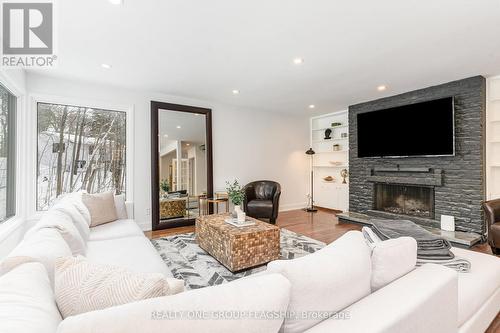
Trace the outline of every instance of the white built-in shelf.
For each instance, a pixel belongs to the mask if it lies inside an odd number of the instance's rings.
[[[347,184],[342,184],[342,180],[341,173],[342,169],[348,169],[349,159],[349,137],[341,137],[341,133],[349,133],[348,111],[341,111],[318,116],[310,118],[310,142],[311,146],[316,153],[313,158],[314,184],[314,198],[316,206],[333,209],[348,211],[349,189]],[[332,137],[326,141],[324,138],[324,131],[329,129],[332,130]],[[334,181],[325,181],[324,178],[328,176],[334,177]],[[333,150],[332,146],[338,144],[340,150]],[[342,124],[338,126],[331,126],[333,122]],[[332,161],[340,164],[331,164]]]
[[[311,129],[314,131],[326,131],[328,129],[334,130],[335,129],[339,129],[346,128],[347,130],[348,126],[349,125],[338,125],[340,126],[330,127],[321,128],[315,129]]]
[[[335,141],[344,141],[348,139],[349,138],[331,138],[333,139],[329,139],[325,140],[326,139],[318,140],[314,140],[311,142],[316,143],[325,143]]]
[[[338,153],[344,153],[350,151],[348,150],[339,150],[335,151],[331,150],[333,151],[328,151],[316,152],[316,154],[323,154]]]
[[[325,168],[346,168],[349,166],[347,165],[315,165],[312,167]]]

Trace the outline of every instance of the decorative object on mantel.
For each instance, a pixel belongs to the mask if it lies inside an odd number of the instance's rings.
[[[343,164],[343,162],[339,161],[329,161],[330,164],[334,166],[339,166]]]
[[[331,127],[337,127],[342,126],[342,123],[338,122],[333,122],[331,125]]]
[[[341,177],[343,177],[342,185],[343,184],[347,184],[346,179],[348,176],[348,170],[346,169],[342,169],[341,172]]]
[[[308,207],[304,209],[307,212],[317,212],[317,209],[314,208],[314,197],[313,199],[314,191],[313,184],[314,178],[313,161],[313,157],[315,153],[315,151],[311,148],[310,148],[304,153],[309,156],[310,156],[310,164],[311,174],[310,193],[308,196],[309,202]]]
[[[333,151],[339,151],[341,150],[341,146],[338,144],[334,144],[333,147]]]
[[[332,130],[328,128],[328,129],[325,130],[325,135],[324,140],[330,140],[331,138],[331,136]]]
[[[348,137],[348,133],[344,132],[345,133],[341,133],[341,138],[347,138]]]
[[[327,182],[331,182],[335,181],[335,178],[331,176],[327,176],[322,179]]]
[[[238,222],[245,222],[246,215],[241,208],[241,204],[243,203],[245,197],[245,193],[238,181],[234,180],[232,184],[230,182],[226,182],[227,187],[226,189],[230,200],[234,206],[234,211],[236,214]]]
[[[445,231],[455,231],[455,220],[454,216],[445,215],[441,215],[441,229]]]

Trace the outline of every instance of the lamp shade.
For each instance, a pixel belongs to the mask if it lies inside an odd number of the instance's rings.
[[[310,155],[314,155],[315,153],[315,152],[312,148],[308,148],[310,149],[306,151],[305,154]]]

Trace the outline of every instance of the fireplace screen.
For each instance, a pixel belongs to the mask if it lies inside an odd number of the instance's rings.
[[[396,214],[407,215],[425,218],[434,218],[434,192],[433,188],[427,187],[412,186],[385,184],[375,184],[375,205],[374,209],[377,210]]]

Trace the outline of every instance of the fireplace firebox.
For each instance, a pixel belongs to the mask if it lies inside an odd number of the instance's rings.
[[[434,219],[434,189],[431,187],[407,185],[387,184],[377,183],[379,184],[375,184],[374,199],[374,209],[380,211],[403,215]]]

